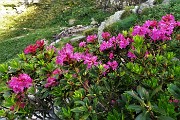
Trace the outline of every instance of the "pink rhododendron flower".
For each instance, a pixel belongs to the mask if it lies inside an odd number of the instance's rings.
[[[48,87],[53,87],[57,85],[58,83],[55,78],[51,77],[48,77],[47,82],[44,86],[47,88]]]
[[[84,64],[87,64],[87,67],[88,69],[92,67],[93,66],[97,66],[98,64],[97,60],[97,56],[91,56],[93,57],[87,56],[84,58]]]
[[[116,37],[114,36],[110,38],[108,42],[110,43],[115,47],[117,43]]]
[[[110,52],[109,57],[110,61],[111,60],[115,57],[114,56],[113,52]]]
[[[88,35],[87,38],[87,43],[94,43],[97,38],[97,35]]]
[[[10,107],[10,111],[14,111],[15,107],[22,108],[24,108],[26,104],[27,103],[19,101],[15,103],[16,104]]]
[[[27,103],[22,102],[18,104],[20,105],[19,106],[20,108],[24,108],[26,104]]]
[[[61,74],[63,72],[58,68],[56,69],[51,73],[54,75]]]
[[[109,65],[105,64],[103,64],[104,69],[107,70],[110,68]]]
[[[118,65],[117,61],[110,62],[110,60],[107,64],[114,70],[116,70],[118,66]]]
[[[109,71],[110,67],[109,65],[105,64],[103,64],[104,71],[101,73],[105,76],[108,71]]]
[[[56,47],[52,45],[48,45],[50,46],[46,46],[46,49],[47,51],[54,50],[55,53],[56,51]]]
[[[65,47],[62,48],[62,50],[58,51],[58,55],[60,56],[57,56],[56,61],[57,64],[63,65],[65,63],[63,62],[68,62],[72,60],[74,58],[73,53],[74,55],[73,50],[73,46],[67,43],[65,46]]]
[[[24,92],[25,89],[31,87],[32,85],[32,80],[29,75],[28,75],[24,73],[25,74],[20,74],[19,77],[11,77],[11,79],[8,83],[10,88],[16,93],[19,93]]]
[[[133,36],[137,35],[145,37],[145,35],[149,33],[149,29],[145,27],[137,26],[135,26],[132,33]]]
[[[79,61],[83,59],[84,55],[81,53],[76,53],[78,52],[74,53],[74,59],[77,61]]]
[[[102,36],[104,40],[108,40],[110,36],[110,33],[108,32],[104,32],[103,31]]]
[[[37,40],[36,42],[36,46],[41,49],[42,48],[44,47],[44,40]]]
[[[137,58],[134,53],[133,53],[129,51],[127,55],[129,58],[134,59],[132,58]]]
[[[123,34],[119,33],[117,37],[116,36],[116,40],[118,41],[119,44],[119,41],[126,39],[125,38]]]
[[[178,103],[180,101],[176,99],[172,99],[168,101],[171,103]]]
[[[168,22],[174,22],[175,20],[174,16],[170,14],[168,14],[162,17],[162,19],[163,21]]]
[[[36,45],[31,45],[27,46],[24,50],[24,53],[27,54],[32,53],[32,54],[36,53],[37,47]]]
[[[152,28],[157,27],[158,23],[157,21],[153,20],[147,20],[143,25],[143,27],[150,28]]]
[[[150,36],[153,41],[156,41],[160,39],[160,31],[158,29],[154,28],[155,29],[152,29]]]
[[[14,105],[10,107],[10,111],[14,111],[15,107]]]
[[[79,47],[86,47],[86,42],[82,41],[84,42],[80,42],[79,44]]]
[[[127,41],[129,40],[124,39],[120,40],[119,45],[119,46],[121,49],[126,48],[129,44],[131,42]]]
[[[111,43],[108,41],[103,41],[100,46],[100,50],[101,52],[110,48],[113,46],[112,43]]]
[[[177,26],[179,26],[180,28],[180,21],[177,21],[176,27]]]

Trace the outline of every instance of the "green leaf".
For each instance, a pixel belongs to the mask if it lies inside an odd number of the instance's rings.
[[[140,86],[138,86],[137,89],[138,94],[140,95],[141,99],[144,99],[149,100],[149,94],[146,90],[146,89]]]
[[[126,91],[127,95],[128,94],[137,100],[142,104],[144,105],[145,104],[143,100],[139,98],[136,92],[132,91]]]
[[[85,106],[85,103],[82,101],[75,101],[74,103],[78,105],[82,105]]]
[[[178,85],[171,84],[168,86],[168,90],[175,98],[180,100],[180,87],[176,86]]]
[[[158,116],[158,119],[156,120],[174,120],[174,119],[168,116]]]
[[[166,114],[165,110],[160,108],[156,105],[155,104],[152,108],[152,110],[156,112],[161,114],[162,115],[166,115]]]
[[[143,109],[144,108],[139,105],[130,105],[126,108],[128,109],[132,109],[136,111],[136,114],[142,111]]]
[[[1,118],[3,116],[5,116],[5,111],[4,110],[0,110],[0,114]]]
[[[88,109],[86,107],[82,106],[80,107],[78,107],[71,109],[71,111],[76,113],[77,111],[77,113],[87,111]]]
[[[108,79],[103,79],[104,84],[107,90],[110,91],[110,87],[107,81],[106,80]]]
[[[90,114],[91,113],[87,113],[81,117],[80,120],[84,120],[88,119],[88,118]]]
[[[70,118],[71,116],[71,112],[69,106],[68,109],[62,107],[62,111],[65,117],[66,117]]]
[[[0,72],[5,73],[8,71],[8,64],[0,64]]]
[[[149,114],[148,116],[149,113],[146,111],[145,113],[145,111],[141,113],[134,119],[137,120],[146,120],[150,118],[148,118]]]
[[[152,93],[150,97],[150,100],[157,92],[162,91],[162,85],[159,85]]]

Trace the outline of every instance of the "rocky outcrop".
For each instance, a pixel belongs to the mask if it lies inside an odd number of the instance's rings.
[[[58,34],[53,36],[54,40],[51,44],[52,45],[53,45],[61,41],[62,38],[69,38],[73,36],[75,37],[73,38],[69,41],[73,42],[81,40],[85,38],[86,37],[80,34],[81,33],[86,30],[92,27],[93,26],[88,26],[76,25],[78,26],[74,26],[69,28],[65,28]]]
[[[149,8],[154,6],[155,0],[149,0],[145,2],[140,5],[138,10],[137,13],[139,14],[143,13],[142,12],[145,8]]]
[[[101,24],[98,29],[98,42],[101,42],[102,40],[102,36],[101,35],[105,27],[106,27],[120,20],[122,13],[123,15],[124,10],[119,11],[115,12],[115,14],[111,16],[106,20],[103,22]]]
[[[170,0],[165,0],[161,3],[164,4],[169,4],[170,2]]]
[[[122,11],[118,11],[113,15],[111,16],[106,20],[102,22],[98,29],[98,41],[99,43],[103,41],[101,40],[103,40],[101,34],[102,36],[103,31],[105,28],[106,27],[120,20],[121,16],[125,11],[126,10],[120,10]],[[153,7],[155,2],[155,0],[147,0],[147,1],[143,3],[138,6],[135,6],[133,10],[132,8],[131,11],[138,14],[142,13],[142,11],[146,8]]]

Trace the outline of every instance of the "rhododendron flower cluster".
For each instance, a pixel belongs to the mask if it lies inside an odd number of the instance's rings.
[[[94,56],[88,53],[81,53],[75,52],[74,54],[73,46],[67,43],[62,49],[62,50],[59,51],[58,54],[56,61],[57,64],[64,65],[64,63],[70,64],[70,63],[78,61],[84,61],[84,64],[87,64],[87,67],[90,68],[94,65],[96,66],[98,64],[97,60],[97,56]]]
[[[47,88],[49,87],[53,87],[59,84],[59,83],[57,80],[59,76],[61,76],[62,75],[62,71],[60,69],[57,68],[57,69],[54,70],[51,75],[48,75],[47,81],[46,84],[43,86]],[[58,77],[57,76],[58,76]]]
[[[99,58],[97,56],[93,56],[93,55],[88,54],[84,56],[84,64],[87,64],[87,68],[91,68],[93,65],[96,66],[98,65],[97,59]]]
[[[24,73],[23,74],[19,74],[19,77],[11,77],[11,79],[8,83],[10,88],[16,93],[23,93],[25,89],[31,87],[32,85],[32,80],[30,76]]]
[[[129,51],[127,55],[128,57],[132,59],[137,58],[135,54]]]
[[[138,25],[134,27],[132,34],[133,36],[138,35],[148,38],[150,37],[152,41],[156,41],[160,40],[164,41],[167,40],[171,40],[171,34],[173,33],[173,29],[177,26],[178,26],[179,22],[176,22],[174,16],[170,14],[167,15],[162,17],[162,18],[159,22],[154,20],[148,20],[141,26]]]
[[[26,47],[24,51],[25,55],[26,54],[32,53],[32,54],[36,53],[37,47],[36,45],[30,45]]]
[[[120,46],[118,47],[122,49],[127,47],[130,43],[129,38],[127,40],[122,34],[118,34],[118,36],[116,37],[114,36],[109,39],[110,40],[104,41],[102,42],[100,46],[100,51],[102,52],[110,48],[112,48],[116,49],[117,46]]]
[[[110,36],[110,33],[108,32],[104,32],[103,31],[102,36],[104,40],[108,40]]]
[[[88,35],[87,38],[87,43],[94,43],[96,41],[97,37],[97,35]]]
[[[37,39],[36,44],[30,45],[25,48],[24,51],[25,54],[35,54],[38,48],[41,49],[44,47],[44,40],[38,40]]]
[[[86,42],[82,41],[84,42],[80,42],[79,44],[79,47],[86,47]]]
[[[47,87],[45,88],[49,87],[53,87],[57,85],[58,83],[56,79],[57,78],[52,77],[48,77],[47,79],[47,83],[43,86]]]
[[[107,64],[114,70],[116,70],[118,66],[118,65],[117,61],[110,62],[110,60]]]

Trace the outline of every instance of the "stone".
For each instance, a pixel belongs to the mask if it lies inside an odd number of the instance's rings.
[[[86,38],[86,36],[80,35],[81,36],[77,36],[71,39],[70,42],[75,42],[80,41]]]
[[[141,14],[142,12],[145,8],[149,8],[154,6],[155,0],[149,0],[145,2],[140,5],[138,10],[137,13]]]
[[[132,8],[132,12],[134,13],[138,13],[137,12],[139,8],[139,6],[135,6],[133,10]]]
[[[91,23],[89,24],[93,25],[97,25],[98,24],[97,20],[96,22],[94,18],[91,18]]]
[[[165,0],[161,3],[167,5],[170,3],[170,0]]]
[[[101,35],[102,35],[104,28],[120,20],[121,16],[125,10],[121,10],[121,11],[114,12],[116,13],[108,18],[108,19],[101,23],[101,24],[98,28],[98,42],[101,43],[103,39]]]
[[[73,25],[74,24],[76,20],[74,19],[69,19],[68,23],[70,24],[68,25]]]

